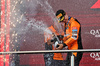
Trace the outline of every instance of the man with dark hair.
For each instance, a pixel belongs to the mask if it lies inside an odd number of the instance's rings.
[[[69,51],[70,50],[74,50],[83,49],[81,39],[81,25],[78,21],[78,20],[74,18],[67,15],[65,11],[61,9],[62,10],[58,10],[56,13],[56,16],[58,20],[59,23],[64,24],[64,34],[63,43],[59,44],[58,43],[59,47],[56,48],[56,50],[60,50],[66,46],[68,46]],[[73,54],[75,57],[74,62],[75,60],[74,64],[76,64],[73,66],[79,66],[79,63],[82,57],[83,53],[81,52],[74,52]],[[70,66],[71,64],[71,53],[68,53],[67,56],[66,60],[67,66]]]

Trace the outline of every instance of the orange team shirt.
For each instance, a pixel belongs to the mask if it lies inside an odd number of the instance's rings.
[[[78,40],[81,39],[80,32],[81,34],[80,30],[80,26],[81,27],[79,23],[72,17],[71,17],[68,24],[64,26],[66,28],[65,32],[66,30],[66,34],[64,35],[63,42],[67,45],[69,50],[76,50],[80,47],[81,48],[82,47],[81,43],[82,42]],[[72,54],[76,55],[74,56],[77,56],[77,52],[76,52]],[[79,42],[80,42],[80,43],[79,44]]]

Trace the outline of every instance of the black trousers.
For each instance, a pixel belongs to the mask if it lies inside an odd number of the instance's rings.
[[[64,60],[53,60],[53,56],[50,54],[45,54],[44,58],[45,62],[45,66],[66,66],[66,61]]]
[[[52,65],[53,57],[53,53],[45,53],[44,56],[45,66],[51,66]],[[52,45],[47,45],[49,44],[45,43],[45,50],[52,50]]]
[[[79,66],[80,61],[82,58],[83,53],[79,52],[78,51],[77,56],[74,56],[74,66]],[[71,59],[72,53],[68,52],[70,53],[67,53],[66,62],[66,66],[71,66]]]
[[[72,53],[68,52],[70,53],[67,53],[67,55],[66,60],[53,60],[53,55],[55,54],[51,53],[46,53],[44,54],[45,66],[71,66],[71,59]],[[79,66],[79,63],[82,57],[83,53],[79,52],[78,51],[76,58],[74,55],[74,66]],[[45,50],[52,50],[52,45],[47,45],[49,44],[45,43]]]
[[[66,61],[64,60],[54,60],[53,58],[54,54],[52,53],[45,53],[44,56],[45,66],[66,66]],[[47,45],[49,44],[45,43],[45,50],[52,50],[52,45]]]

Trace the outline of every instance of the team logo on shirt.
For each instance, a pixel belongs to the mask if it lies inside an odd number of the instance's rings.
[[[78,32],[77,28],[78,27],[72,27],[72,34],[77,34],[77,30]]]
[[[78,32],[77,27],[72,27],[72,38],[76,40],[77,38],[77,30]]]

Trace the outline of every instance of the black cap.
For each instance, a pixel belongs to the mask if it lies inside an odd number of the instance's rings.
[[[61,9],[57,11],[56,14],[57,19],[58,17],[58,22],[60,22],[64,20],[64,18],[65,14],[66,14],[64,10]]]

